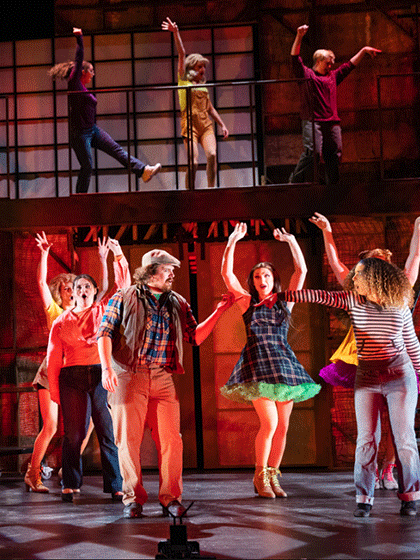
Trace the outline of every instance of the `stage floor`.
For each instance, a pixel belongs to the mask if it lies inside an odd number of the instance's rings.
[[[264,559],[332,558],[337,559],[369,558],[402,559],[418,558],[420,554],[420,517],[404,518],[399,515],[399,501],[394,491],[376,490],[376,499],[370,519],[353,518],[355,503],[351,472],[330,472],[286,470],[283,474],[282,485],[289,495],[287,499],[265,499],[254,496],[251,470],[234,471],[184,472],[184,506],[194,499],[186,524],[188,541],[198,541],[201,557]],[[162,516],[157,499],[158,477],[157,472],[145,472],[144,483],[149,493],[149,500],[143,509],[144,517],[140,519],[123,519],[121,503],[114,503],[101,491],[101,476],[86,476],[80,497],[72,504],[62,503],[56,476],[45,482],[51,492],[46,495],[26,493],[22,480],[0,480],[0,558],[51,559],[151,559],[157,557],[158,543],[169,539],[170,521]]]

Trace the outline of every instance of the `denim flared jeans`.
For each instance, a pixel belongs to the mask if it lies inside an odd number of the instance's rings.
[[[356,490],[356,502],[361,503],[373,504],[374,494],[376,462],[381,433],[380,418],[380,409],[384,399],[388,406],[391,429],[396,451],[396,463],[398,474],[398,497],[403,501],[414,501],[420,499],[420,465],[418,448],[414,428],[414,424],[418,393],[416,374],[412,364],[408,357],[396,367],[381,367],[381,362],[372,360],[368,363],[359,364],[356,376],[355,389],[355,407],[358,432],[354,468],[354,478]]]
[[[91,148],[96,148],[106,153],[115,159],[125,167],[128,168],[128,162],[130,161],[132,171],[140,177],[144,172],[145,164],[132,156],[129,158],[128,154],[118,143],[113,140],[109,134],[96,125],[91,128],[80,131],[71,131],[71,144],[80,165],[80,170],[78,176],[76,187],[76,193],[87,193],[89,186],[93,168],[93,160]]]
[[[120,472],[118,458],[118,451],[114,441],[112,421],[107,402],[107,392],[101,384],[101,365],[92,365],[90,366],[73,366],[61,368],[59,379],[59,387],[64,429],[64,436],[62,452],[63,488],[77,489],[81,487],[83,481],[81,452],[81,446],[86,434],[89,421],[90,410],[99,443],[104,484],[103,489],[105,493],[114,493],[122,490],[122,478]]]

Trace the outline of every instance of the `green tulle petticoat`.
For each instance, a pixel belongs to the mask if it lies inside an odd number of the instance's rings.
[[[229,385],[224,385],[220,390],[225,397],[236,402],[244,402],[249,403],[256,399],[264,397],[274,401],[278,401],[283,402],[292,400],[295,402],[301,402],[314,397],[321,390],[321,385],[314,383],[305,383],[295,386],[291,386],[284,384],[272,384],[260,382],[250,382],[248,383],[241,383]]]

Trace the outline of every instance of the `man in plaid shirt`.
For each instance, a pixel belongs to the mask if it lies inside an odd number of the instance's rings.
[[[219,318],[235,302],[231,293],[223,297],[212,314],[200,324],[196,322],[189,304],[183,297],[172,290],[174,268],[180,266],[180,261],[165,251],[155,249],[143,255],[142,264],[134,273],[135,284],[116,293],[109,302],[98,333],[98,344],[102,368],[102,384],[110,393],[108,399],[113,422],[115,439],[119,452],[119,458],[123,484],[124,517],[131,518],[142,517],[142,505],[147,501],[147,493],[142,484],[140,449],[146,421],[151,429],[151,433],[157,448],[160,475],[159,498],[164,515],[182,516],[186,509],[181,505],[182,487],[182,441],[180,433],[180,407],[172,376],[174,372],[183,373],[182,358],[184,341],[197,345],[201,344],[211,332]]]

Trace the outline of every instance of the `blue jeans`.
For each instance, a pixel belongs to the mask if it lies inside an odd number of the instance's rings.
[[[134,173],[140,177],[144,172],[145,164],[132,156],[128,157],[128,153],[103,130],[96,125],[91,128],[80,131],[72,130],[70,141],[80,165],[80,169],[76,186],[76,193],[87,193],[89,186],[93,168],[93,159],[91,149],[93,146],[106,153],[121,163],[127,169],[130,158],[131,168]]]
[[[101,385],[101,365],[94,365],[90,366],[69,366],[61,369],[59,379],[59,387],[64,429],[64,436],[62,452],[63,488],[77,489],[81,487],[83,481],[81,452],[81,445],[86,435],[89,418],[88,412],[90,408],[92,417],[100,447],[103,476],[103,491],[107,493],[114,493],[122,490],[122,478],[120,473],[117,448],[114,441],[112,421],[107,402],[107,392]]]
[[[314,180],[314,156],[319,163],[319,155],[322,154],[325,165],[325,177],[327,185],[336,185],[339,181],[339,164],[342,153],[342,146],[341,127],[339,123],[335,122],[314,122],[315,144],[315,157],[314,154],[314,146],[312,125],[312,121],[302,121],[302,137],[304,150],[295,169],[290,177],[289,182],[294,183],[310,182]]]
[[[366,369],[366,363],[358,365],[355,386],[355,407],[358,432],[354,468],[354,478],[356,490],[356,502],[361,503],[373,504],[376,462],[381,431],[380,422],[380,409],[384,398],[387,402],[393,439],[396,449],[396,462],[398,474],[398,497],[403,501],[414,501],[420,499],[420,466],[419,455],[414,428],[414,424],[418,393],[416,376],[411,360],[405,360],[398,366],[389,368],[372,365],[373,359]]]

